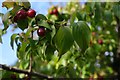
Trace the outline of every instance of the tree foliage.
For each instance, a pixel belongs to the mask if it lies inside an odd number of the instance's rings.
[[[2,35],[6,32],[8,27],[12,24],[13,24],[22,30],[22,33],[13,34],[11,37],[11,41],[10,43],[13,50],[14,48],[14,42],[17,46],[17,53],[16,53],[19,60],[14,67],[18,67],[20,69],[25,70],[29,70],[32,72],[44,73],[43,74],[52,76],[56,78],[58,77],[77,78],[97,78],[101,76],[106,78],[107,77],[111,77],[111,75],[115,75],[115,72],[111,65],[112,64],[114,60],[113,59],[116,54],[117,45],[118,41],[117,34],[117,25],[116,16],[119,20],[120,18],[120,7],[119,3],[99,2],[90,2],[92,3],[87,2],[83,5],[82,5],[78,2],[68,2],[65,7],[60,8],[59,6],[54,6],[49,9],[47,15],[42,14],[38,14],[33,18],[28,17],[22,20],[18,20],[16,23],[14,20],[15,16],[19,10],[23,9],[27,12],[31,8],[31,4],[27,1],[28,2],[14,2],[11,0],[13,2],[6,2],[10,0],[7,0],[3,2],[3,7],[6,7],[8,11],[6,14],[0,14],[1,17],[4,25],[4,29],[0,29],[0,41],[2,44]],[[10,75],[15,74],[17,78],[25,78],[27,74],[20,74],[3,70],[2,78],[10,77]],[[43,27],[45,30],[45,36],[41,36],[37,39],[34,38],[33,34],[39,27]],[[58,10],[58,12],[54,12],[54,8]],[[33,78],[37,78],[37,76],[30,76]],[[50,12],[53,11],[52,13]]]

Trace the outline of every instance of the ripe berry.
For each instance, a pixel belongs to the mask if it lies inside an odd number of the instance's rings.
[[[35,17],[36,13],[36,11],[32,9],[30,9],[27,11],[27,15],[31,18]]]
[[[54,14],[58,14],[58,11],[56,7],[53,11]]]
[[[17,16],[19,20],[24,19],[27,17],[27,12],[26,11],[22,9],[23,10],[18,11],[16,16]]]
[[[12,79],[16,79],[17,78],[15,74],[11,74],[10,78]]]
[[[96,32],[92,32],[92,36],[95,36],[96,34]]]
[[[58,11],[57,8],[54,8],[50,13],[52,16],[53,14],[57,16],[58,15]]]
[[[51,15],[55,14],[53,12],[53,9],[50,13]]]
[[[101,38],[100,40],[99,38],[98,43],[102,45],[103,44],[103,40]]]
[[[45,28],[42,27],[38,29],[37,32],[38,36],[42,36],[41,37],[45,36]]]

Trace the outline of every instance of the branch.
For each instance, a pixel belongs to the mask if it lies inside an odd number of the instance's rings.
[[[31,76],[32,68],[32,53],[30,53],[30,57],[29,70],[30,74],[28,76],[30,80],[31,80]],[[32,36],[31,36],[33,40],[33,29],[31,33]]]
[[[48,76],[41,73],[35,72],[30,72],[26,70],[22,70],[17,68],[10,67],[2,64],[0,64],[0,68],[4,70],[5,70],[18,73],[28,74],[29,75],[30,74],[32,76],[36,76],[40,78],[48,79],[53,78],[52,76]]]

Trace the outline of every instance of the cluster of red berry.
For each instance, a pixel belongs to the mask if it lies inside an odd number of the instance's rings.
[[[53,11],[50,12],[51,15],[56,15],[57,16],[59,12],[58,11],[57,7],[53,7],[55,8],[51,10]]]
[[[102,45],[103,43],[103,39],[98,39],[97,42],[98,44]],[[96,36],[96,32],[92,32],[92,36]],[[90,41],[90,44],[92,44],[92,41]]]
[[[14,18],[14,22],[16,22],[16,23],[20,20],[26,19],[27,17],[27,16],[31,18],[34,18],[36,14],[36,11],[32,9],[30,9],[27,11],[26,11],[23,9],[22,9],[18,11]],[[43,36],[45,35],[45,28],[44,27],[40,27],[37,31],[38,36],[44,37]]]
[[[22,20],[27,18],[27,16],[31,18],[35,17],[36,13],[36,11],[32,9],[30,9],[27,11],[26,11],[23,9],[22,9],[18,11],[14,18],[14,22],[18,22],[18,20]]]

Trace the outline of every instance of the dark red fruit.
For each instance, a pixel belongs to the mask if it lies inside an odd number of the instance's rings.
[[[103,76],[99,75],[98,76],[98,80],[104,80]]]
[[[38,29],[37,32],[38,36],[42,36],[41,37],[45,36],[45,28],[42,27]]]
[[[27,17],[27,12],[26,11],[22,9],[23,10],[18,11],[16,16],[17,16],[19,20],[24,19]]]
[[[95,36],[96,34],[96,32],[92,32],[92,36]]]
[[[92,77],[90,77],[89,80],[94,80],[94,78]]]
[[[98,43],[102,45],[103,44],[103,40],[101,38],[100,40],[99,38]]]
[[[50,13],[52,16],[53,14],[57,16],[58,15],[58,11],[57,8],[54,8]]]
[[[53,9],[50,13],[51,15],[55,14],[53,12]]]
[[[36,11],[32,9],[30,9],[27,11],[27,15],[31,18],[35,17],[36,13]]]
[[[58,14],[58,11],[56,7],[53,11],[54,14]]]
[[[11,74],[10,78],[12,79],[16,79],[17,78],[15,74]]]

